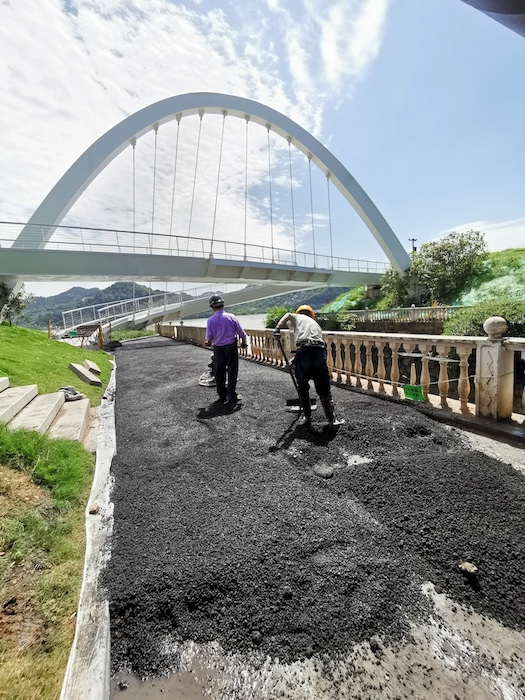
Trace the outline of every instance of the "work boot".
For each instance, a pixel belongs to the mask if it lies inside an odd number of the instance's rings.
[[[344,419],[336,419],[334,411],[334,405],[332,399],[329,397],[320,397],[321,404],[322,404],[325,415],[328,421],[329,428],[331,429],[335,428],[340,425],[344,424]]]
[[[300,397],[301,409],[303,414],[303,418],[301,420],[301,424],[307,426],[311,425],[311,407],[309,394],[308,390],[299,392]]]

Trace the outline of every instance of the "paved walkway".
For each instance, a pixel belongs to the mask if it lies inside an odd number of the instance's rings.
[[[116,409],[117,455],[113,462],[115,518],[112,556],[106,576],[112,622],[112,661],[117,683],[129,683],[125,697],[226,698],[230,699],[414,698],[521,698],[525,674],[525,544],[522,532],[525,515],[525,463],[523,452],[487,439],[473,438],[406,407],[343,389],[334,389],[337,410],[348,422],[334,435],[324,429],[324,418],[318,410],[311,433],[298,426],[293,415],[284,411],[285,399],[294,396],[291,380],[284,372],[241,361],[239,389],[245,398],[244,405],[234,409],[215,403],[215,392],[196,384],[209,360],[209,351],[166,339],[148,338],[118,348]],[[478,566],[477,575],[463,575],[457,566],[466,560]],[[127,676],[124,671],[157,678],[146,684]],[[176,671],[168,680],[161,674]]]

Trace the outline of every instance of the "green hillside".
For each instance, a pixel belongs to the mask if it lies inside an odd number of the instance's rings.
[[[496,298],[519,299],[525,300],[525,249],[509,249],[502,251],[488,253],[484,262],[481,273],[470,281],[460,296],[454,300],[454,305],[461,305],[470,306],[482,302],[490,301]],[[345,291],[321,309],[323,313],[346,311],[373,307],[377,302],[364,297],[364,286]]]
[[[495,298],[525,299],[525,249],[507,249],[507,250],[489,253],[483,267],[481,274],[477,276],[458,298],[455,302],[458,305],[471,305],[481,302],[490,301]]]

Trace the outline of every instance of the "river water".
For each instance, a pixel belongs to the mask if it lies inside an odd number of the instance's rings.
[[[253,314],[249,315],[236,315],[243,328],[247,329],[260,330],[265,328],[266,314]],[[184,318],[183,321],[185,325],[197,327],[206,327],[207,318],[190,319],[192,318]],[[175,321],[175,325],[179,325],[179,321]]]

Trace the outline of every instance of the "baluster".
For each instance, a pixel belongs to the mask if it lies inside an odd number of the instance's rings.
[[[424,398],[426,402],[430,401],[428,397],[430,384],[429,359],[429,353],[431,350],[432,345],[420,344],[419,347],[421,351],[422,355],[421,385]]]
[[[522,408],[525,412],[525,386],[524,389],[522,393]],[[524,362],[525,360],[525,351],[522,351],[521,354],[521,358]]]
[[[447,368],[448,354],[450,346],[446,345],[437,345],[436,348],[438,350],[440,367],[438,381],[438,387],[440,398],[440,402],[441,408],[445,410],[449,408],[447,400],[449,387],[448,370]]]
[[[459,368],[458,392],[459,396],[461,413],[465,414],[469,414],[470,412],[468,405],[468,399],[470,391],[470,384],[468,376],[468,358],[470,354],[470,348],[463,346],[459,346],[456,350],[460,359]]]
[[[378,357],[378,369],[377,371],[379,384],[379,388],[378,393],[382,394],[386,394],[384,386],[384,381],[386,373],[385,369],[384,360],[384,351],[385,343],[381,341],[376,341],[375,345],[377,349]]]
[[[334,365],[332,349],[333,335],[330,334],[325,336],[325,340],[327,345],[327,351],[326,349],[327,357],[327,364],[329,372],[331,382],[333,379]]]
[[[344,350],[345,356],[343,369],[345,374],[345,383],[351,387],[351,362],[350,351],[351,343],[349,339],[345,338],[343,342],[344,346]]]
[[[364,341],[366,350],[365,357],[365,364],[364,373],[367,378],[367,389],[373,391],[373,372],[372,353],[372,349],[373,341],[367,339]]]
[[[337,375],[336,380],[337,384],[342,384],[342,372],[343,368],[342,351],[342,344],[341,340],[339,336],[335,336],[335,347],[336,351],[335,360],[335,367]]]
[[[393,397],[399,397],[399,393],[398,389],[399,383],[399,375],[400,377],[399,368],[398,353],[400,346],[400,342],[390,342],[389,344],[391,349],[392,357],[391,371],[392,393]]]
[[[362,339],[356,339],[355,344],[355,369],[356,383],[356,387],[362,387],[361,377],[362,373],[361,351]]]

